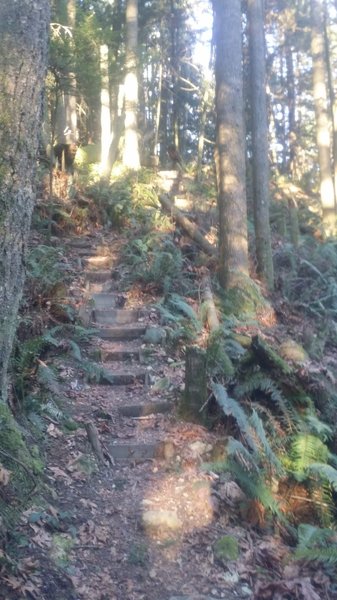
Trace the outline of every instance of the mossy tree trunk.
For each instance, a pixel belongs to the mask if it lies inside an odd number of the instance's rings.
[[[17,315],[23,287],[25,272],[25,255],[35,195],[34,186],[34,176],[41,120],[42,95],[47,57],[47,47],[49,16],[49,0],[18,0],[14,2],[0,2],[0,9],[0,392],[2,403],[7,400],[7,371],[16,328]]]

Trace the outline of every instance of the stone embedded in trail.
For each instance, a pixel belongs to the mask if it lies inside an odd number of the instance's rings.
[[[147,328],[143,325],[136,324],[132,326],[121,326],[109,327],[103,328],[98,330],[97,336],[103,339],[108,340],[130,340],[135,339],[144,335]]]
[[[164,530],[177,531],[181,530],[183,525],[181,520],[179,518],[176,511],[160,510],[151,510],[145,511],[142,515],[142,523],[146,531],[150,533],[158,533]]]
[[[99,324],[108,325],[112,325],[116,324],[119,325],[126,324],[130,324],[138,319],[139,314],[139,310],[135,310],[113,309],[114,308],[106,309],[98,309],[94,308],[94,321]]]

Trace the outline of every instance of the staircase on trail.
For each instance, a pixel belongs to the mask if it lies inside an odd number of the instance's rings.
[[[99,384],[106,387],[106,399],[111,401],[113,409],[120,418],[141,419],[153,415],[168,414],[172,409],[172,401],[155,400],[149,399],[149,392],[151,376],[151,367],[147,365],[148,357],[156,354],[156,345],[146,347],[145,343],[148,331],[150,339],[160,340],[161,328],[147,322],[147,310],[143,307],[124,307],[125,297],[119,292],[114,269],[116,267],[114,255],[110,245],[92,243],[90,239],[78,238],[68,244],[79,253],[79,262],[83,269],[86,293],[80,313],[80,317],[85,325],[96,329],[96,345],[93,354],[99,361],[96,367],[102,367]],[[109,454],[115,461],[124,460],[140,461],[159,457],[164,458],[169,452],[165,440],[160,440],[149,443],[143,440],[135,443],[111,443],[108,448]],[[133,385],[137,389],[137,400],[130,404],[127,400]]]

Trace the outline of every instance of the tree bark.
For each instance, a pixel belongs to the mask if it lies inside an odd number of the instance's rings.
[[[269,189],[270,181],[269,158],[268,123],[266,92],[266,70],[265,49],[263,0],[248,0],[249,52],[252,121],[253,181],[253,194],[255,237],[257,264],[257,270],[262,279],[267,285],[269,289],[273,289],[274,282],[269,215]]]
[[[316,133],[318,152],[318,157],[320,172],[320,192],[322,211],[323,228],[326,236],[336,235],[336,216],[334,187],[331,169],[331,145],[327,96],[326,73],[324,38],[324,19],[323,8],[321,0],[311,0],[311,47],[313,63],[313,92],[315,108],[316,122]]]
[[[74,72],[73,61],[74,33],[76,22],[76,0],[62,0],[64,6],[60,5],[61,16],[61,23],[69,28],[70,33],[64,34],[65,38],[65,47],[69,66],[67,66],[62,75],[60,93],[57,106],[56,121],[56,142],[59,144],[76,144],[78,140],[76,97],[76,77]]]
[[[112,140],[111,123],[110,90],[109,81],[109,50],[107,44],[102,44],[100,47],[100,62],[101,84],[101,164],[101,172],[103,177],[108,175],[110,170],[109,167],[109,151]]]
[[[16,329],[16,320],[24,282],[26,249],[35,197],[34,182],[36,158],[38,149],[39,131],[42,119],[42,93],[46,68],[49,15],[49,0],[18,0],[14,2],[0,2],[0,9],[0,196],[0,386],[1,401],[7,401],[7,371]]]
[[[138,99],[137,57],[138,45],[138,0],[127,0],[126,11],[126,65],[125,88],[125,139],[123,159],[124,166],[130,169],[137,170],[140,168],[140,161],[138,141],[137,121]]]
[[[220,261],[219,276],[221,285],[226,289],[237,286],[238,278],[242,275],[248,275],[248,249],[247,214],[245,171],[245,142],[242,61],[241,16],[241,0],[232,0],[228,3],[221,0],[213,0],[215,45],[216,49],[215,71],[216,81],[216,138],[219,220],[219,245]]]

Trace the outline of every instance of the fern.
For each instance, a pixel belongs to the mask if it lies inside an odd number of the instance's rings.
[[[308,468],[309,472],[319,476],[320,479],[326,479],[335,491],[337,491],[337,470],[330,465],[322,463],[311,463]]]
[[[250,452],[241,442],[230,437],[228,441],[227,449],[228,455],[234,458],[235,460],[245,471],[250,472],[260,473],[260,469],[258,464],[257,455]]]
[[[53,400],[50,400],[43,406],[42,411],[43,412],[49,416],[54,420],[58,422],[59,422],[65,418],[65,416],[62,410],[57,405]]]
[[[266,509],[279,517],[279,519],[284,520],[284,518],[280,511],[278,503],[274,497],[269,487],[265,484],[263,471],[261,471],[259,477],[252,477],[252,474],[235,461],[230,461],[228,464],[228,469],[238,482],[240,486],[249,498],[258,500]]]
[[[250,418],[250,422],[257,435],[256,436],[256,441],[257,445],[261,447],[266,458],[271,466],[273,466],[277,473],[281,474],[283,470],[282,466],[279,460],[272,449],[266,435],[265,429],[262,421],[254,409]]]
[[[172,293],[167,300],[167,304],[172,307],[177,311],[181,313],[188,318],[195,324],[196,328],[200,329],[201,325],[199,321],[198,317],[192,307],[180,296],[178,294]]]
[[[56,376],[53,370],[44,363],[40,362],[37,372],[37,380],[42,387],[53,395],[57,397],[61,395],[60,390],[59,384]]]
[[[76,360],[81,361],[82,357],[81,350],[78,344],[73,340],[69,340],[69,344],[71,349],[71,352],[73,356]]]
[[[306,477],[308,468],[319,460],[324,464],[328,461],[330,453],[327,447],[318,437],[306,433],[302,434],[298,434],[292,441],[289,454],[291,459],[291,468],[295,473],[296,478],[303,481]]]
[[[324,441],[331,439],[333,432],[331,427],[325,423],[319,420],[315,414],[309,413],[311,414],[306,414],[305,419],[308,424],[310,428],[310,432],[317,435],[319,437]]]
[[[333,530],[325,528],[321,528],[305,523],[298,526],[298,544],[295,553],[295,559],[304,559],[308,561],[318,561],[328,565],[333,565],[337,563],[337,546],[335,540],[335,533]]]
[[[228,396],[227,392],[222,385],[213,383],[212,388],[216,401],[226,416],[232,416],[236,421],[241,433],[250,447],[255,451],[256,447],[252,435],[250,423],[245,413],[236,400]]]
[[[292,408],[288,405],[287,401],[278,387],[268,376],[261,372],[254,373],[248,375],[243,382],[235,386],[234,395],[240,399],[246,396],[250,397],[255,393],[259,391],[269,396],[278,409],[282,414],[285,420],[287,427],[291,431],[298,425],[298,418]]]

